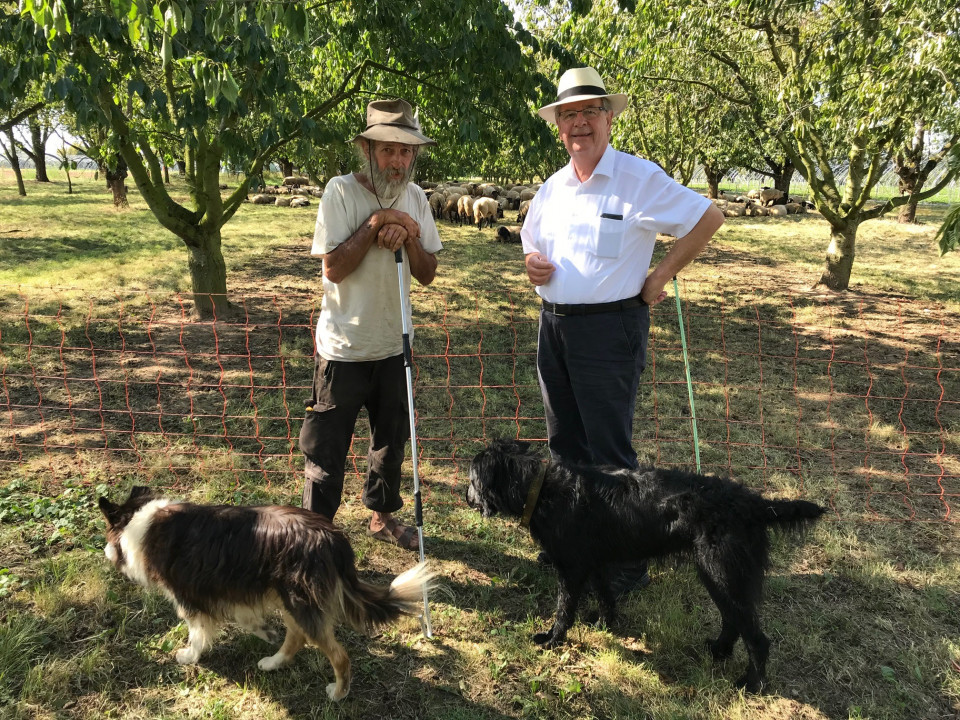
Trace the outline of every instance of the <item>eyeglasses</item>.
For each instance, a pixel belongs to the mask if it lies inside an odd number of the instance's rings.
[[[578,114],[582,114],[585,120],[590,121],[594,120],[607,110],[601,106],[589,106],[578,110],[568,110],[558,111],[556,116],[559,121],[566,123],[572,122],[576,118]]]

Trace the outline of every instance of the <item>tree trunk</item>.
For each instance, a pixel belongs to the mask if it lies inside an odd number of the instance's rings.
[[[176,165],[178,170],[178,174],[182,177],[186,174],[186,164],[184,160],[177,160]]]
[[[831,225],[831,240],[827,251],[823,273],[817,284],[836,291],[844,291],[848,289],[855,256],[855,243],[859,222],[848,221],[841,225]]]
[[[170,184],[170,180],[169,167],[168,165],[164,164],[163,170],[164,178],[164,183],[166,184]]]
[[[115,177],[107,181],[113,194],[114,204],[116,208],[124,208],[129,207],[129,202],[127,196],[127,187],[124,181],[124,177]]]
[[[8,128],[7,133],[9,144],[9,150],[4,153],[9,161],[14,172],[17,183],[19,197],[26,197],[25,185],[23,180],[21,167],[17,153],[16,140],[12,128]]]
[[[703,167],[707,183],[707,197],[710,199],[717,199],[719,196],[719,184],[723,177],[726,173],[726,169],[719,169],[705,163]]]
[[[918,202],[913,195],[911,196],[907,203],[899,208],[898,222],[902,224],[913,224],[917,223],[916,216]]]
[[[779,172],[774,174],[774,188],[783,192],[784,202],[789,198],[790,187],[792,179],[795,169],[790,160],[786,160],[779,170]]]
[[[128,207],[129,203],[127,197],[127,188],[124,181],[128,173],[127,164],[118,153],[116,156],[116,169],[107,168],[106,173],[107,184],[113,194],[115,207],[122,208]]]
[[[707,197],[710,199],[717,199],[719,196],[719,178],[708,173],[706,177],[707,181]]]
[[[288,177],[294,175],[294,165],[289,159],[285,158],[281,158],[278,161],[281,169],[281,173],[283,177]]]
[[[45,148],[45,139],[43,135],[42,129],[39,123],[30,122],[29,126],[31,134],[31,142],[33,149],[33,159],[35,166],[35,179],[39,182],[50,182],[47,171]]]
[[[916,215],[917,201],[913,198],[921,189],[920,175],[925,145],[926,130],[924,120],[917,120],[915,124],[915,131],[912,140],[894,156],[894,167],[899,179],[898,184],[899,193],[910,197],[908,203],[900,207],[898,215],[898,222],[904,224],[911,224],[916,222]]]
[[[221,231],[217,229],[199,236],[198,244],[189,246],[189,265],[191,276],[195,313],[201,319],[209,320],[229,317],[231,309],[226,292],[226,268],[221,249]]]

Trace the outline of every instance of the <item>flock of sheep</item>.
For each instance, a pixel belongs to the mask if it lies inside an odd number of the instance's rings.
[[[282,186],[261,186],[251,187],[251,190],[257,192],[249,199],[252,204],[265,204],[288,207],[305,207],[310,205],[309,197],[322,197],[322,189],[318,186],[312,185],[309,178],[298,176],[289,176],[284,178]]]
[[[528,185],[499,185],[492,183],[458,182],[452,181],[439,183],[423,181],[419,183],[427,196],[434,218],[457,224],[475,224],[477,228],[494,227],[507,211],[517,211],[516,225],[498,227],[496,235],[498,241],[520,243],[520,230],[532,199],[540,187],[539,183]],[[713,201],[726,217],[784,216],[814,211],[813,203],[786,197],[781,190],[765,187],[742,195],[721,192]],[[310,206],[309,197],[322,197],[322,189],[311,184],[307,177],[291,176],[285,178],[281,186],[252,188],[258,192],[250,198],[251,203],[295,207]]]
[[[501,226],[497,231],[497,240],[509,242],[520,242],[519,231],[529,207],[531,201],[541,184],[500,186],[493,183],[453,182],[442,183],[420,182],[421,186],[427,195],[434,217],[458,224],[476,224],[478,228],[493,227],[506,211],[517,211],[516,226]]]
[[[737,195],[721,192],[714,202],[726,217],[757,216],[766,216],[781,217],[790,214],[801,214],[814,210],[814,205],[807,201],[784,197],[784,193],[777,189],[763,187],[758,190],[752,190],[744,195]]]

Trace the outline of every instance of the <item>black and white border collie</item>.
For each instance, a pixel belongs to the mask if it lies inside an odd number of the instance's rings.
[[[349,692],[351,677],[349,656],[335,638],[334,629],[340,622],[366,633],[395,620],[402,614],[416,614],[434,576],[424,562],[396,577],[388,588],[366,583],[358,578],[352,548],[346,535],[319,514],[289,506],[236,507],[200,505],[155,497],[147,487],[134,487],[128,499],[119,506],[101,497],[98,504],[107,521],[105,556],[127,577],[170,598],[189,630],[188,644],[174,654],[179,664],[194,664],[212,644],[221,625],[229,620],[265,640],[272,641],[265,619],[274,611],[280,611],[287,633],[280,650],[257,663],[261,670],[273,670],[289,662],[308,641],[318,647],[330,660],[337,680],[325,688],[331,700],[341,701]]]

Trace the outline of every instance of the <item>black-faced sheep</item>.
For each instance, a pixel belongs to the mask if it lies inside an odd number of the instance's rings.
[[[451,222],[455,222],[459,221],[458,202],[459,198],[463,195],[455,194],[449,194],[446,198],[441,215],[441,217]]]
[[[522,225],[529,210],[530,204],[530,200],[525,200],[520,203],[517,218],[517,223]]]
[[[520,193],[517,191],[512,189],[505,192],[502,197],[506,202],[506,208],[510,210],[518,210],[520,202]]]
[[[430,196],[428,200],[434,218],[438,220],[441,216],[447,195],[441,191],[434,191]]]
[[[500,187],[492,183],[484,183],[477,186],[477,192],[480,196],[497,199],[500,195],[502,191]]]
[[[520,232],[521,228],[518,224],[513,226],[501,226],[497,229],[496,238],[498,242],[511,243],[517,244],[521,243],[521,239]]]
[[[780,200],[784,197],[784,193],[782,191],[772,188],[764,188],[761,189],[759,198],[762,204],[769,206],[776,204],[776,201]]]
[[[458,210],[458,219],[461,224],[464,222],[470,222],[473,217],[473,205],[476,199],[469,195],[463,195],[458,198],[457,212]]]
[[[482,229],[484,221],[487,223],[488,227],[492,227],[496,222],[499,209],[499,205],[495,199],[487,197],[476,198],[472,206],[473,216],[478,228]]]

